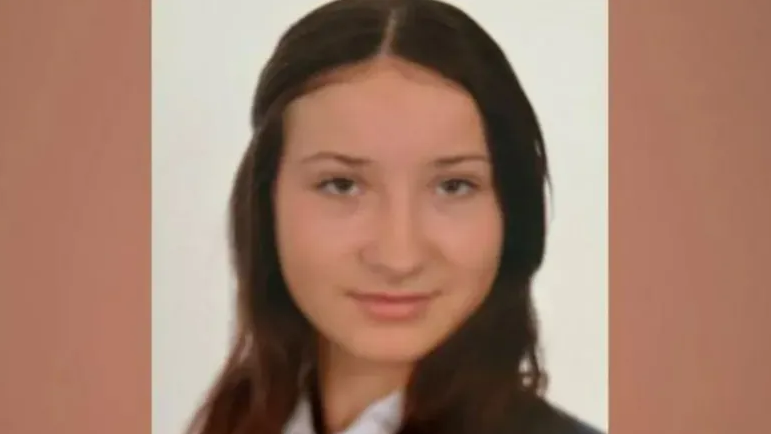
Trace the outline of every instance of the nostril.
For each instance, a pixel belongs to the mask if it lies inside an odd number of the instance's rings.
[[[373,264],[373,270],[391,285],[397,285],[409,280],[421,274],[424,267],[420,262],[415,261],[398,263],[394,262],[383,262]]]

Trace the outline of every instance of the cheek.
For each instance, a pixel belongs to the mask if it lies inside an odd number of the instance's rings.
[[[438,216],[431,226],[434,239],[438,240],[447,261],[459,275],[467,284],[470,279],[478,281],[491,280],[497,270],[503,241],[503,221],[499,208],[494,200],[486,198],[478,203],[454,213],[448,213]]]
[[[353,229],[356,225],[356,212],[351,208],[332,203],[330,199],[324,198],[311,191],[288,191],[276,200],[276,212],[277,232],[280,233],[281,241],[287,244],[296,245],[310,253],[324,251],[328,254],[344,252],[353,239]]]
[[[323,291],[324,287],[318,287],[320,283],[329,282],[341,274],[340,266],[350,261],[344,260],[351,250],[353,239],[349,221],[341,210],[331,209],[328,203],[323,203],[326,199],[306,189],[278,184],[275,200],[276,224],[276,239],[280,262],[286,279],[291,288],[306,288],[310,285]]]
[[[435,216],[430,235],[441,252],[443,281],[446,286],[447,294],[439,299],[430,326],[438,335],[447,336],[459,328],[482,304],[490,292],[499,267],[503,236],[503,220],[496,202],[491,201],[477,204],[472,208],[464,209],[462,213],[443,214]]]

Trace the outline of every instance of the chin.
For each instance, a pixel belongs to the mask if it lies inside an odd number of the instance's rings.
[[[397,364],[411,364],[415,363],[421,359],[433,349],[432,343],[427,340],[418,338],[414,335],[410,337],[400,336],[391,336],[387,337],[383,336],[357,337],[346,345],[348,352],[358,358],[378,363]]]

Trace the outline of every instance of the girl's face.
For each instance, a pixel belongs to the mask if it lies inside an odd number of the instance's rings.
[[[396,61],[380,61],[338,76],[336,81],[296,100],[285,113],[285,144],[275,190],[278,253],[284,277],[295,303],[328,343],[351,356],[374,363],[413,363],[437,346],[466,320],[488,295],[497,272],[503,236],[502,217],[493,186],[492,171],[481,119],[473,100],[465,91],[418,67]]]

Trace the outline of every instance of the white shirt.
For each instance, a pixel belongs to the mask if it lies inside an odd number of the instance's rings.
[[[401,422],[403,397],[402,392],[395,392],[370,405],[348,428],[335,434],[393,434]],[[310,401],[306,398],[300,401],[294,413],[284,427],[283,434],[314,434],[312,411]]]

